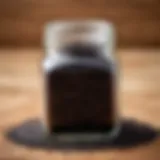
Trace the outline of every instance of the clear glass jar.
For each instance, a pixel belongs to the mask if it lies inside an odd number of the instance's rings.
[[[113,25],[104,21],[73,21],[69,22],[59,21],[58,22],[50,23],[46,26],[44,42],[45,46],[45,58],[43,62],[44,84],[44,91],[45,95],[44,98],[45,102],[44,109],[44,124],[46,131],[61,140],[78,141],[95,141],[104,138],[109,140],[118,133],[119,127],[116,104],[116,71],[115,62],[113,57],[115,46],[115,35]]]

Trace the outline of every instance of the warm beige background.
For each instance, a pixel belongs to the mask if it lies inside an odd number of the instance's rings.
[[[155,47],[160,47],[160,0],[0,0],[0,160],[77,160],[160,160],[160,137],[149,143],[143,144],[137,147],[122,149],[111,149],[107,148],[103,150],[80,151],[76,150],[50,150],[34,148],[29,147],[12,142],[5,136],[8,129],[24,123],[29,120],[33,119],[40,116],[41,106],[40,90],[41,88],[40,81],[42,77],[42,69],[41,65],[44,52],[40,49],[43,30],[43,26],[47,21],[56,19],[77,18],[101,18],[108,19],[116,24],[119,46],[123,46],[123,49],[117,49],[117,56],[119,75],[118,73],[119,86],[119,101],[118,105],[121,117],[132,118],[137,122],[147,124],[158,129],[160,128],[160,49]],[[154,47],[149,49],[143,47]],[[128,46],[133,48],[126,49]],[[139,45],[139,49],[135,48]]]
[[[158,0],[98,0],[33,0],[0,0],[0,45],[23,46],[41,46],[41,39],[44,25],[47,21],[57,19],[61,19],[90,18],[102,18],[107,19],[115,23],[117,29],[119,46],[160,46],[160,1]]]

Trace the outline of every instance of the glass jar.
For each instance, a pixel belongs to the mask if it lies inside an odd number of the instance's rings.
[[[59,21],[58,22],[50,23],[46,26],[44,42],[45,46],[45,58],[43,62],[44,84],[44,91],[45,95],[44,98],[45,102],[44,107],[44,125],[47,132],[55,136],[61,140],[78,141],[95,141],[103,138],[110,139],[118,134],[119,127],[116,104],[116,71],[115,62],[113,57],[115,46],[115,35],[113,25],[104,21],[73,21],[69,22]]]

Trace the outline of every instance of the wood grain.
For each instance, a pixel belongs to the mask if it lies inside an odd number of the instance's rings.
[[[40,65],[42,57],[42,51],[38,49],[1,49],[0,52],[0,160],[41,160],[45,159],[50,160],[50,159],[61,160],[61,159],[68,160],[117,160],[159,160],[160,156],[159,152],[160,148],[160,139],[158,139],[149,144],[129,149],[108,149],[88,151],[80,151],[72,150],[68,151],[56,150],[50,150],[34,149],[16,144],[9,141],[4,135],[7,129],[19,124],[26,120],[36,117],[39,117],[40,109],[40,82],[41,78]],[[159,86],[160,78],[160,50],[151,49],[153,50],[131,49],[133,50],[118,50],[117,54],[117,58],[119,62],[120,78],[120,84],[119,97],[120,95],[119,107],[121,112],[121,116],[126,117],[131,117],[156,127],[160,127],[160,84]]]
[[[119,2],[115,0],[89,0],[85,1],[79,0],[57,0],[59,1],[51,0],[16,0],[12,1],[8,0],[0,0],[0,45],[27,46],[40,46],[42,41],[43,32],[44,24],[51,20],[64,19],[105,19],[111,21],[115,24],[117,30],[118,40],[118,44],[121,46],[135,46],[139,45],[148,46],[160,46],[160,34],[159,30],[160,26],[160,0],[127,0],[129,1],[123,0]]]

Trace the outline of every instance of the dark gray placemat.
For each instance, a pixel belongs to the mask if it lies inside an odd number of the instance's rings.
[[[45,134],[42,128],[42,125],[39,119],[33,119],[33,120],[29,120],[24,122],[20,125],[13,128],[9,129],[6,135],[9,139],[16,143],[22,144],[30,147],[34,147],[48,149],[89,149],[110,148],[125,148],[132,147],[149,142],[153,140],[157,137],[158,137],[158,131],[157,131],[153,128],[152,127],[134,120],[123,120],[122,123],[121,129],[118,136],[113,140],[108,142],[108,141],[103,140],[103,139],[97,142],[81,142],[77,143],[73,142],[61,142],[57,140],[54,136],[50,137]]]

